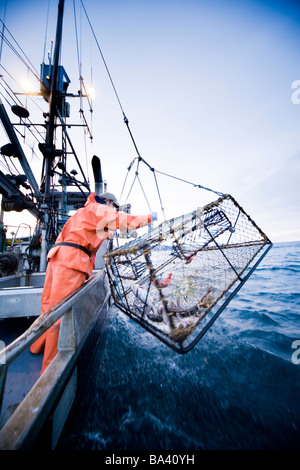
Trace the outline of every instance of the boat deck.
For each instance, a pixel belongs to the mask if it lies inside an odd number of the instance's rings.
[[[30,353],[29,348],[28,348],[9,366],[6,380],[5,389],[2,406],[0,413],[0,429],[10,416],[32,387],[39,377],[40,371],[42,366],[43,354],[34,355]],[[7,345],[13,341],[27,329],[36,318],[30,317],[32,318],[13,318],[2,320],[0,320],[0,339]]]

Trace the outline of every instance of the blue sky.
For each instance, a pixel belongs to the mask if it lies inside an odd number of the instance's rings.
[[[300,108],[292,84],[300,78],[300,9],[295,2],[263,1],[143,0],[103,0],[99,1],[85,0],[85,4],[142,157],[156,169],[234,196],[237,200],[273,241],[300,240],[299,196],[300,156]],[[87,84],[92,81],[97,93],[94,101],[93,123],[94,137],[92,145],[88,147],[88,160],[95,153],[101,157],[104,176],[107,180],[109,189],[119,197],[128,166],[136,155],[95,43],[84,17],[77,9],[77,20],[80,28],[82,59],[82,74]],[[6,24],[38,69],[42,59],[48,1],[31,1],[7,0]],[[214,199],[213,194],[158,175],[159,187],[167,218],[180,215]],[[70,92],[78,90],[78,75],[73,18],[73,2],[66,0],[62,62],[71,78]],[[161,221],[160,207],[152,173],[141,165],[140,174],[152,210],[157,210]],[[135,213],[148,213],[148,206],[137,184],[130,198]],[[51,0],[51,13],[48,26],[47,49],[55,32],[57,1]],[[17,67],[3,51],[2,65]],[[34,167],[39,168],[39,160],[35,155],[31,160]],[[37,22],[32,13],[34,8],[42,21]],[[3,3],[0,7],[0,17],[3,18]],[[77,107],[72,100],[72,110]],[[86,159],[82,151],[84,167]]]

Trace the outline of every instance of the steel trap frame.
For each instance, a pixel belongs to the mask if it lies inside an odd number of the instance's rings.
[[[162,223],[150,232],[104,255],[112,296],[117,307],[160,340],[179,353],[186,353],[196,345],[248,279],[272,246],[271,242],[268,238],[232,196],[228,194],[190,213]]]

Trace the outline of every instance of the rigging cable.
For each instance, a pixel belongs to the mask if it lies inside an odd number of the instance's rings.
[[[222,196],[225,194],[223,193],[204,186],[178,177],[161,171],[157,170],[152,167],[141,157],[134,157],[136,158],[132,161],[127,169],[127,171],[120,196],[120,200],[121,200],[129,173],[136,159],[138,159],[138,163],[137,168],[134,179],[132,183],[128,194],[126,200],[126,202],[132,190],[134,184],[137,178],[141,186],[141,183],[138,177],[138,173],[139,163],[142,161],[153,173],[156,187],[158,194],[159,199],[162,213],[165,221],[166,221],[166,218],[163,206],[160,192],[156,175],[156,173],[169,177],[201,189],[212,192],[218,196]],[[145,195],[146,201],[147,199]]]
[[[75,4],[75,0],[73,0],[73,9],[74,13],[75,31],[76,43],[77,57],[77,61],[79,77],[80,85],[80,104],[82,101],[82,94],[81,69],[81,63],[79,49],[78,32],[77,21]]]
[[[120,108],[123,115],[124,122],[126,125],[134,146],[137,153],[140,158],[140,154],[135,141],[133,135],[129,126],[129,121],[126,115],[124,110],[119,96],[117,92],[116,88],[109,70],[105,59],[98,41],[92,25],[82,0],[80,0],[82,6],[88,22],[92,32],[94,38],[99,52],[101,56],[103,63],[107,73],[114,92],[118,103]]]
[[[15,104],[19,103],[22,107],[24,105],[23,104],[13,91],[9,84],[5,81],[3,76],[1,76],[1,80],[0,84],[6,93],[9,97]],[[36,125],[31,121],[29,117],[26,119],[28,120],[30,124],[27,128],[37,142],[39,142],[38,138],[32,130],[32,126],[35,130],[36,134],[38,134],[43,140],[43,136]],[[2,92],[0,90],[0,95],[2,95],[3,99],[7,102],[10,107],[12,106],[11,104]],[[24,137],[16,127],[15,131],[19,133],[22,137]],[[6,70],[3,66],[2,67],[8,74],[11,78],[13,78]],[[20,121],[23,122],[23,118],[20,118]],[[14,80],[17,85],[19,86],[19,84]],[[40,106],[37,105],[38,108],[41,109]],[[34,102],[31,97],[29,98]],[[5,86],[3,84],[4,82]]]
[[[4,10],[4,17],[3,15],[4,22],[2,22],[2,34],[1,38],[0,53],[0,63],[1,65],[2,51],[3,47],[4,31],[5,23],[6,19],[6,15],[7,1],[5,1]]]
[[[95,40],[98,49],[100,54],[106,70],[110,81],[112,86],[119,105],[122,112],[125,118],[125,113],[122,106],[119,96],[116,89],[110,73],[106,62],[101,49],[95,33],[92,25],[82,0],[80,0],[82,6],[88,22]]]
[[[212,192],[219,196],[223,196],[224,194],[224,193],[211,189],[202,185],[191,182],[173,175],[168,174],[157,170],[154,170],[158,173],[171,178],[178,180],[183,182],[195,186],[193,187],[197,187],[200,189],[204,189],[204,190]]]
[[[50,4],[50,0],[48,0],[47,16],[46,19],[45,35],[44,44],[43,59],[43,63],[45,62],[45,58],[46,46],[48,30],[49,16],[49,10]]]
[[[82,74],[82,54],[81,50],[82,46],[82,28],[80,24],[80,48],[79,46],[78,29],[76,11],[75,0],[73,0],[73,6],[75,29],[76,44],[78,69],[80,88],[80,117],[83,121],[87,129],[87,132],[84,132],[84,144],[86,165],[87,175],[87,180],[89,183],[89,177],[88,156],[86,138],[86,134],[88,133],[92,144],[93,141],[92,129],[89,128],[88,124],[84,115],[83,106],[83,88],[87,96],[84,84]],[[87,97],[91,114],[91,123],[92,121],[92,111],[88,96]],[[80,22],[81,24],[81,14],[80,16]]]
[[[138,159],[137,166],[134,179],[132,183],[129,191],[126,198],[125,203],[126,204],[132,190],[135,182],[136,180],[138,181],[145,199],[147,204],[150,211],[151,212],[152,212],[151,208],[144,189],[140,179],[139,177],[139,173],[138,168],[139,170],[139,165],[140,159],[136,157],[132,162],[128,168],[128,170],[123,186],[121,194],[120,199],[121,200],[123,192],[129,172],[132,166],[136,159]]]
[[[163,207],[160,194],[156,176],[155,172],[163,175],[186,183],[205,190],[210,191],[222,197],[223,193],[213,190],[202,185],[197,184],[169,174],[156,170],[147,163],[141,156],[132,133],[129,125],[129,121],[125,114],[124,110],[122,105],[114,83],[103,54],[98,41],[90,20],[82,0],[80,0],[82,6],[85,14],[93,35],[106,70],[117,100],[120,108],[123,115],[124,120],[138,156],[138,167],[140,161],[147,165],[153,173],[155,181],[156,187],[157,188],[162,211],[165,219],[164,207]],[[138,173],[136,170],[136,175],[130,189],[130,193],[133,185],[135,181],[138,177]],[[121,195],[124,189],[125,184],[128,174],[127,174],[123,186]],[[134,161],[133,161],[128,168],[128,172],[129,172],[132,166]]]
[[[26,58],[24,59],[22,56],[8,39],[4,34],[5,33],[0,33],[2,38],[9,47],[17,56],[38,80],[40,83],[40,79],[39,74],[35,67],[25,53],[21,47],[10,32],[1,19],[0,18],[0,23],[2,23],[3,27],[8,33],[19,49],[23,55]],[[27,64],[25,60],[25,59],[27,60]]]
[[[120,199],[121,201],[122,197],[126,183],[128,176],[133,164],[137,157],[134,157],[136,158],[132,161],[127,169],[127,171],[123,185],[120,196],[119,200]]]

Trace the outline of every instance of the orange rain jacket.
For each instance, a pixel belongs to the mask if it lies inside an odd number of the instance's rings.
[[[151,222],[151,215],[133,215],[116,211],[113,207],[103,204],[99,204],[95,199],[95,193],[91,193],[84,207],[80,209],[68,220],[55,243],[64,242],[68,242],[75,243],[84,247],[91,253],[91,257],[80,250],[72,247],[64,246],[54,246],[50,251],[47,258],[49,260],[55,257],[60,263],[69,268],[75,269],[86,273],[89,278],[94,267],[95,256],[100,246],[104,240],[113,238],[115,229],[130,229],[134,230],[147,225]]]
[[[95,199],[95,193],[91,193],[84,207],[78,210],[66,223],[55,243],[67,242],[76,244],[85,248],[90,252],[91,257],[80,249],[68,246],[54,246],[49,252],[47,257],[48,263],[42,297],[41,315],[42,314],[78,289],[91,274],[95,266],[94,262],[96,253],[104,240],[112,238],[116,229],[129,229],[134,230],[147,225],[151,222],[151,214],[138,216],[116,211],[113,207],[103,204],[99,204]],[[34,355],[45,349],[41,375],[57,353],[57,347],[59,332],[60,320],[59,320],[35,342],[31,346],[30,350]]]

